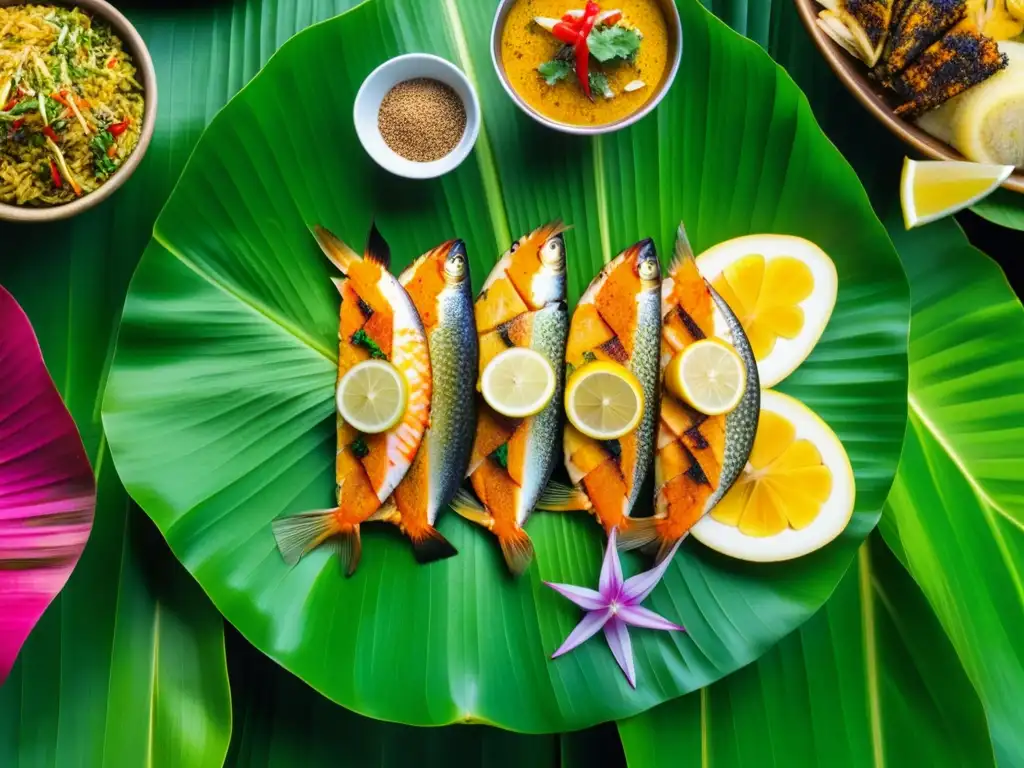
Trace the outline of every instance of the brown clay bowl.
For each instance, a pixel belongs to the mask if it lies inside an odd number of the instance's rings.
[[[157,89],[155,69],[149,52],[141,36],[125,16],[112,5],[104,0],[83,0],[48,2],[44,0],[35,0],[35,4],[81,8],[85,12],[107,23],[120,39],[136,65],[145,100],[145,108],[142,128],[137,146],[121,166],[99,189],[70,203],[48,207],[35,207],[19,206],[0,203],[0,221],[29,222],[47,222],[69,218],[92,208],[102,202],[112,194],[134,173],[146,152],[152,138],[155,126],[157,105]],[[27,4],[27,0],[0,0],[0,7]]]
[[[927,158],[937,160],[966,160],[954,148],[938,140],[913,123],[904,120],[893,115],[894,97],[879,84],[868,77],[866,67],[832,41],[816,23],[818,12],[823,9],[813,0],[794,0],[800,17],[817,47],[833,70],[845,86],[865,108],[889,130],[906,144]],[[1024,170],[1019,169],[1004,183],[1004,188],[1024,194]]]

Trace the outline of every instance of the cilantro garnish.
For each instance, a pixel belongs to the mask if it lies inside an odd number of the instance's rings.
[[[351,342],[356,345],[364,347],[369,351],[371,358],[378,359],[387,360],[387,356],[379,345],[369,337],[365,330],[360,329],[351,336]]]

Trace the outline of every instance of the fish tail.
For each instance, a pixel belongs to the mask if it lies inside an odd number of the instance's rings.
[[[401,514],[392,495],[372,514],[367,518],[366,522],[385,522],[400,526],[402,522]]]
[[[677,232],[672,261],[670,267],[670,273],[675,271],[685,262],[695,257],[687,235],[685,229],[683,222],[680,222]]]
[[[412,543],[415,558],[419,563],[424,564],[451,557],[458,554],[458,550],[434,527],[428,526],[425,530],[409,537]]]
[[[285,562],[289,565],[295,565],[305,555],[341,531],[337,518],[338,508],[329,509],[303,513],[275,519],[271,526],[279,550]]]
[[[620,528],[617,537],[617,548],[622,551],[640,549],[648,551],[660,538],[657,526],[660,519],[656,517],[646,517],[644,518],[630,518],[628,525]]]
[[[536,505],[537,509],[554,512],[581,511],[591,509],[592,505],[590,500],[582,490],[577,487],[573,487],[552,481],[543,491]]]
[[[463,518],[490,530],[493,528],[494,520],[490,513],[485,508],[474,496],[464,489],[460,489],[450,503],[453,510]]]
[[[313,228],[313,233],[321,249],[325,255],[342,273],[347,274],[354,263],[359,261],[361,257],[346,244],[324,227],[318,225]]]
[[[341,529],[335,539],[335,550],[338,556],[346,577],[351,577],[357,568],[361,558],[361,538],[359,524],[341,526]]]
[[[508,568],[512,575],[517,577],[522,575],[529,567],[534,557],[534,549],[531,539],[523,529],[517,527],[498,535],[500,548]]]

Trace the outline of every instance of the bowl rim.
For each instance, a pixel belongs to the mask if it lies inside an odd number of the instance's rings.
[[[105,0],[34,0],[37,4],[76,7],[109,23],[131,55],[140,75],[145,103],[141,131],[137,145],[119,169],[97,190],[69,203],[45,208],[36,208],[0,203],[0,221],[27,223],[51,222],[73,217],[100,204],[120,188],[136,170],[147,151],[152,139],[155,128],[158,100],[156,73],[152,58],[143,38],[127,18],[115,7]],[[32,0],[0,0],[0,8],[29,4]]]
[[[671,88],[677,76],[681,63],[684,44],[681,16],[674,0],[658,0],[664,11],[671,8],[671,18],[666,19],[670,30],[674,30],[677,42],[672,62],[656,93],[636,111],[614,122],[592,126],[583,126],[556,121],[540,113],[525,101],[511,85],[500,57],[500,36],[512,5],[520,0],[500,0],[495,12],[491,30],[490,45],[491,59],[495,72],[505,91],[521,110],[540,124],[557,131],[571,135],[593,136],[611,133],[629,127],[645,117],[659,105]]]
[[[958,161],[970,161],[952,147],[929,134],[919,127],[896,116],[880,95],[875,92],[867,78],[858,68],[859,63],[836,45],[820,28],[817,23],[816,0],[794,0],[800,18],[819,51],[842,83],[863,106],[895,136],[925,157],[935,160]],[[1001,187],[1019,193],[1024,193],[1024,169],[1018,168]]]
[[[435,54],[423,52],[412,52],[389,58],[377,66],[365,77],[356,94],[352,109],[353,122],[357,137],[365,152],[379,167],[392,174],[406,179],[421,180],[436,178],[456,169],[471,153],[479,136],[481,121],[481,108],[476,88],[466,73],[451,61]],[[467,121],[463,136],[452,151],[437,160],[426,162],[408,160],[384,145],[387,155],[382,155],[375,146],[368,145],[367,134],[380,133],[376,125],[368,126],[360,117],[361,107],[372,84],[396,66],[417,62],[429,62],[437,65],[459,84],[468,96],[464,101]],[[405,80],[396,80],[395,85]],[[451,81],[444,84],[451,86]]]

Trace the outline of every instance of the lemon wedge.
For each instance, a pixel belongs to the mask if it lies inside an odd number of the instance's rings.
[[[553,398],[556,385],[555,375],[552,366],[544,356],[531,349],[512,347],[498,354],[486,365],[481,377],[480,386],[484,399],[490,407],[500,414],[512,418],[524,418],[539,413]]]
[[[573,427],[586,436],[598,440],[611,440],[620,438],[636,429],[642,416],[644,405],[644,396],[642,388],[635,375],[622,365],[606,361],[598,361],[586,365],[576,371],[568,381],[565,397],[566,416]]]
[[[763,562],[793,559],[823,547],[839,535],[851,519],[855,500],[854,476],[848,456],[836,435],[816,414],[796,399],[774,391],[763,391],[760,417],[753,447],[746,468],[719,504],[692,529],[693,535],[704,544],[724,554],[745,560]]]
[[[352,367],[342,378],[337,389],[337,405],[339,413],[346,422],[359,432],[370,434],[385,432],[398,424],[405,412],[407,401],[407,385],[403,376],[393,364],[381,360],[366,360]]]
[[[904,166],[901,185],[901,200],[906,228],[909,229],[926,224],[973,205],[996,190],[1014,171],[1014,166],[954,161],[931,161],[919,162],[906,158]]]
[[[729,413],[737,407],[745,391],[746,379],[746,370],[738,354],[729,346],[717,340],[702,340],[689,345],[673,358],[665,370],[664,384],[669,391],[703,414],[713,416]]]
[[[736,314],[748,338],[757,361],[762,388],[770,388],[785,378],[807,358],[822,334],[831,316],[837,298],[838,280],[834,263],[818,246],[804,239],[791,236],[762,234],[736,238],[715,246],[697,257],[698,269]],[[715,310],[715,336],[729,341],[729,330],[724,316]]]

